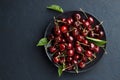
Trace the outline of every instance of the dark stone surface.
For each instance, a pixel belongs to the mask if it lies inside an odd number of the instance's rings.
[[[120,0],[0,0],[0,80],[102,80],[119,80],[120,78],[120,68],[119,70],[120,62],[120,32],[120,7]],[[57,4],[63,7],[64,11],[79,10],[79,8],[81,8],[95,16],[100,20],[105,22],[104,23],[103,25],[106,32],[108,42],[107,46],[107,50],[108,54],[103,56],[103,57],[99,63],[95,66],[95,68],[87,72],[80,74],[70,74],[65,72],[59,79],[57,72],[57,68],[52,64],[51,63],[47,57],[43,47],[39,48],[35,46],[39,39],[43,37],[46,27],[49,22],[53,17],[54,16],[59,14],[59,13],[45,9],[47,8],[45,7],[52,4]]]

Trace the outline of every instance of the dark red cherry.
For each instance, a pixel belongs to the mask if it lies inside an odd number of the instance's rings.
[[[61,42],[64,43],[65,41],[64,37],[63,39],[62,37]]]
[[[79,21],[75,21],[73,24],[73,26],[78,28],[79,25],[80,27],[81,22]]]
[[[94,23],[94,19],[92,17],[88,17],[88,21],[90,24]]]
[[[75,50],[71,49],[67,51],[67,55],[69,56],[73,56],[74,55],[74,51]]]
[[[68,32],[67,26],[64,26],[60,27],[61,32],[64,33]]]
[[[85,39],[81,42],[86,45],[88,44],[88,40]]]
[[[60,57],[60,61],[59,61],[62,65],[65,61],[65,57]]]
[[[85,56],[83,56],[82,59],[83,62],[86,62],[87,61],[87,57]]]
[[[90,50],[94,50],[95,48],[95,44],[91,43],[89,45]]]
[[[62,54],[61,52],[57,52],[56,51],[55,56],[58,56]]]
[[[73,56],[75,61],[76,60],[77,60],[81,57],[77,54],[76,54]]]
[[[56,56],[54,57],[53,58],[53,62],[55,63],[59,63],[60,59]]]
[[[60,35],[61,33],[60,29],[58,28],[60,27],[54,27],[54,34],[56,35]]]
[[[71,18],[69,18],[65,21],[67,21],[67,25],[71,25],[73,21],[73,19]]]
[[[65,44],[61,44],[63,43],[59,44],[60,51],[64,51],[65,49]]]
[[[64,37],[66,38],[69,37],[69,33],[67,32],[68,33],[64,33]]]
[[[76,49],[76,52],[80,54],[82,51],[82,50],[81,46],[76,46],[75,51]]]
[[[79,32],[76,28],[72,31],[72,35],[75,37],[79,34]]]
[[[67,43],[66,48],[68,49],[72,49],[73,47],[72,43]]]
[[[97,33],[100,29],[100,26],[98,25],[97,24],[94,28]]]
[[[62,40],[60,36],[56,36],[58,37],[55,37],[55,42],[58,43],[62,41],[60,40]]]
[[[78,35],[77,38],[78,41],[83,41],[84,39],[84,37],[80,35]]]
[[[78,14],[74,14],[73,17],[75,20],[80,20],[81,18],[80,14],[76,13]]]
[[[52,34],[51,33],[48,37],[49,40],[53,40],[54,39],[54,35]]]
[[[71,62],[73,58],[69,56],[67,58],[68,63],[69,62]]]
[[[86,21],[82,24],[86,27],[87,27],[91,24],[87,21]]]
[[[77,65],[81,68],[83,68],[87,65],[83,62],[81,62]]]
[[[72,60],[73,65],[74,64],[78,64],[78,61],[76,60]]]
[[[93,31],[92,30],[89,34],[90,37],[95,37],[95,35]]]
[[[71,43],[72,41],[73,43],[73,37],[72,36],[68,36],[67,39],[67,41]]]
[[[100,47],[99,46],[95,46],[94,51],[96,53],[98,53],[100,49]]]
[[[88,57],[92,57],[92,52],[89,50],[88,49],[85,53],[86,56]]]
[[[99,31],[99,37],[102,38],[104,36],[104,32],[103,31]]]
[[[53,53],[57,50],[56,49],[54,46],[50,46],[49,49],[50,52]]]

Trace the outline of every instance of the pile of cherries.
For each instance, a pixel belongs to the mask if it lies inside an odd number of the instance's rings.
[[[99,53],[100,47],[91,42],[86,38],[87,36],[93,38],[100,39],[104,36],[104,32],[101,29],[100,24],[95,24],[95,21],[93,17],[91,16],[87,16],[87,18],[85,19],[78,13],[74,13],[76,14],[72,14],[71,17],[65,18],[54,19],[54,25],[53,30],[49,36],[48,35],[48,40],[52,42],[51,43],[49,47],[48,46],[48,50],[52,56],[52,60],[55,64],[60,65],[65,64],[65,70],[73,70],[75,69],[75,65],[77,65],[78,68],[81,69],[85,68],[87,64],[91,62],[96,59],[97,56],[95,56]]]

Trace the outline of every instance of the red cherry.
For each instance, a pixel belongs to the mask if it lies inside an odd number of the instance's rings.
[[[66,33],[68,31],[67,26],[63,26],[61,27],[60,28],[60,29],[62,33]]]
[[[69,18],[65,21],[67,21],[67,25],[71,25],[73,21],[73,19],[71,18]]]
[[[56,35],[60,35],[61,33],[60,29],[58,28],[60,27],[54,27],[54,34]]]
[[[53,53],[57,50],[56,49],[54,46],[50,46],[49,49],[50,52]]]
[[[86,56],[88,57],[92,57],[92,52],[89,50],[88,49],[85,53]]]
[[[80,35],[78,35],[77,38],[78,41],[83,41],[84,39],[84,37]]]
[[[64,43],[65,41],[66,40],[62,38],[61,42]]]
[[[97,53],[98,53],[100,49],[100,47],[99,46],[95,46],[94,50],[96,54]]]
[[[56,37],[55,38],[55,42],[57,43],[61,42],[61,38],[62,37],[58,36]]]
[[[87,21],[86,21],[82,24],[86,27],[87,27],[91,24]]]
[[[78,64],[78,61],[76,60],[72,60],[73,65],[74,64]]]
[[[72,41],[73,43],[73,37],[72,36],[68,36],[67,39],[67,41],[71,43]]]
[[[66,49],[72,49],[73,47],[72,43],[68,43],[66,47],[68,48]]]
[[[75,37],[79,34],[79,32],[76,28],[72,31],[72,35]]]
[[[89,44],[90,46],[90,50],[94,50],[95,48],[95,44],[91,43]]]
[[[81,68],[83,68],[87,65],[83,62],[81,62],[77,65]]]
[[[54,39],[54,35],[52,34],[51,33],[48,37],[49,40],[53,40]]]
[[[74,50],[71,49],[67,51],[67,55],[69,56],[73,56],[74,54]]]
[[[94,19],[92,17],[88,17],[88,22],[92,24],[93,22],[94,24]]]
[[[87,61],[87,57],[85,56],[83,56],[82,59],[83,62],[86,62]]]
[[[53,57],[53,62],[55,63],[59,63],[60,59],[57,57]]]
[[[100,29],[100,26],[98,25],[97,24],[94,28],[97,33]]]
[[[81,46],[76,46],[76,48],[75,48],[77,53],[79,53],[79,55],[82,51],[82,50]]]
[[[71,62],[73,58],[69,56],[67,58],[68,63],[69,62]]]
[[[76,60],[77,60],[81,57],[77,54],[76,54],[73,56],[75,61]]]
[[[80,20],[81,18],[80,14],[76,13],[78,14],[74,14],[73,17],[75,20]]]
[[[88,44],[88,40],[84,39],[82,42],[86,45]]]
[[[59,61],[62,65],[65,61],[65,57],[60,57],[60,61]]]
[[[64,51],[65,49],[65,45],[63,44],[59,44],[60,51]]]
[[[104,36],[104,32],[103,31],[99,31],[99,37],[102,38]]]
[[[80,21],[75,21],[73,24],[74,26],[78,28],[78,25],[79,27],[81,23],[80,22]]]

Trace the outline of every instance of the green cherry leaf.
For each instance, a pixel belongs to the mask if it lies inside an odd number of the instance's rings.
[[[49,9],[62,13],[64,12],[62,8],[58,5],[51,5],[46,8]]]
[[[43,46],[47,44],[48,42],[47,38],[41,38],[38,43],[37,46]]]
[[[58,72],[59,78],[62,74],[63,70],[63,66],[59,66],[58,68]]]
[[[98,46],[101,47],[105,44],[107,43],[107,41],[98,39],[93,38],[89,37],[85,37],[91,42],[92,42]]]

